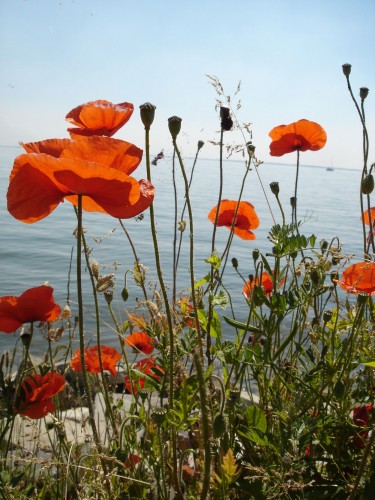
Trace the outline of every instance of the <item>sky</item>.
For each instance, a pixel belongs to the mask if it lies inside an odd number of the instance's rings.
[[[0,146],[16,146],[20,141],[27,142],[55,137],[67,137],[65,116],[73,107],[91,100],[104,99],[113,102],[132,102],[135,108],[132,118],[114,137],[131,141],[143,149],[144,131],[139,116],[139,105],[148,101],[156,106],[156,116],[151,132],[151,152],[171,154],[172,148],[167,122],[171,115],[182,117],[182,132],[179,137],[180,148],[186,157],[194,156],[198,139],[206,143],[200,155],[209,158],[218,157],[218,148],[208,142],[219,140],[220,116],[215,108],[217,94],[206,75],[216,75],[231,101],[239,123],[251,123],[253,141],[258,159],[268,162],[295,163],[293,154],[275,158],[269,155],[269,131],[275,126],[305,118],[320,123],[327,132],[327,144],[320,152],[304,152],[301,163],[311,165],[361,169],[362,165],[362,131],[360,121],[347,89],[341,67],[344,62],[352,64],[351,82],[356,96],[363,85],[371,89],[366,102],[366,119],[370,138],[375,136],[375,38],[373,29],[375,21],[375,0],[180,0],[0,0]],[[242,134],[227,132],[225,143],[238,144],[243,141]],[[369,163],[375,162],[375,155],[370,145]],[[240,81],[240,91],[235,95]]]

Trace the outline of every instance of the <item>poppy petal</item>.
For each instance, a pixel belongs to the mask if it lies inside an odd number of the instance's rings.
[[[349,293],[357,294],[360,293],[375,294],[375,262],[359,262],[348,267],[342,274],[341,280],[336,281],[342,289]]]
[[[14,175],[10,182],[7,195],[7,207],[10,214],[15,218],[26,223],[34,223],[48,216],[64,199],[64,195],[47,176],[28,163]]]
[[[120,140],[98,136],[84,137],[79,140],[70,143],[60,155],[65,158],[76,158],[100,164],[103,166],[116,169],[130,175],[139,165],[142,159],[143,151],[133,144]]]
[[[91,101],[85,104],[78,106],[69,112],[66,116],[67,121],[77,126],[79,128],[70,128],[68,131],[72,138],[79,138],[79,136],[104,135],[110,137],[116,133],[130,118],[133,112],[134,108],[133,104],[124,102],[125,103],[115,104],[105,100]]]
[[[327,138],[325,130],[317,123],[305,119],[301,119],[288,125],[280,125],[272,129],[269,134],[272,140],[270,147],[270,155],[273,156],[284,156],[283,155],[297,150],[301,151],[305,151],[309,150],[314,151],[320,150],[326,143]]]
[[[68,139],[49,139],[41,141],[28,143],[19,143],[24,149],[27,153],[44,153],[54,157],[60,157],[62,151],[72,143],[72,139]]]
[[[243,201],[238,205],[238,201],[234,200],[228,200],[224,199],[220,205],[219,214],[217,222],[217,226],[224,226],[230,230],[232,226],[237,207],[238,206],[236,220],[234,226],[234,234],[245,240],[252,240],[256,238],[251,229],[256,229],[259,225],[259,219],[254,209],[254,207],[251,203]],[[214,224],[217,211],[217,206],[212,209],[208,215],[208,217]]]
[[[53,321],[59,317],[61,310],[59,305],[55,304],[53,297],[53,288],[47,285],[32,288],[27,290],[20,296],[10,296],[0,297],[0,331],[7,333],[12,333],[24,323],[36,321]]]

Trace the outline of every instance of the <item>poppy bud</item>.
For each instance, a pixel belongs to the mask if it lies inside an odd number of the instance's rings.
[[[360,90],[360,97],[362,101],[366,99],[368,95],[369,91],[370,90],[366,87],[361,87]]]
[[[294,260],[296,259],[298,255],[298,251],[294,250],[295,251],[290,252],[290,257]]]
[[[230,131],[233,125],[233,122],[230,116],[230,109],[226,107],[221,107],[220,110],[221,125],[222,129],[226,131]]]
[[[351,72],[351,66],[352,68],[351,64],[343,64],[342,67],[343,72],[346,77],[350,77],[349,76]]]
[[[204,143],[201,139],[200,141],[199,139],[198,144],[197,146],[198,150],[202,149],[203,145],[204,147]]]
[[[362,194],[369,195],[367,194],[371,194],[374,188],[374,179],[372,174],[366,174],[363,178],[361,184],[361,188]]]
[[[334,395],[339,399],[342,399],[345,394],[345,387],[344,383],[340,380],[338,380],[335,385],[333,391],[334,391]]]
[[[173,139],[177,139],[176,138],[179,133],[181,129],[181,124],[182,120],[180,117],[176,116],[171,116],[173,117],[168,118],[168,124],[169,130],[171,134]]]
[[[143,123],[146,130],[149,130],[152,124],[154,119],[156,106],[148,102],[145,103],[141,105],[140,106],[140,114],[142,122]]]
[[[121,293],[122,300],[125,302],[128,300],[129,294],[128,289],[125,287],[124,287]]]
[[[270,187],[272,193],[276,196],[278,196],[279,192],[279,183],[277,182],[271,182]]]
[[[255,151],[255,147],[252,143],[251,141],[246,144],[246,145],[249,156],[253,156]]]
[[[154,407],[152,410],[151,417],[158,426],[162,425],[165,420],[167,412],[167,409],[163,407]]]
[[[325,240],[321,240],[320,244],[321,250],[323,253],[327,250],[328,246],[328,242]]]
[[[328,310],[323,313],[323,319],[324,323],[325,323],[329,322],[332,318],[333,313],[331,313],[333,312]]]
[[[214,438],[218,438],[222,437],[224,433],[225,433],[227,428],[225,419],[223,414],[222,413],[218,413],[214,418],[212,427],[213,433]]]
[[[295,197],[291,197],[290,199],[290,203],[292,208],[295,209],[296,207],[297,198]]]
[[[238,267],[238,260],[236,258],[232,258],[232,265],[236,270]]]
[[[320,284],[322,278],[321,273],[318,269],[312,269],[310,275],[311,280],[314,285],[317,286]]]
[[[337,270],[333,270],[330,274],[331,280],[336,287],[336,283],[339,278],[339,274]]]
[[[259,249],[254,249],[252,253],[253,260],[256,261],[258,260],[260,253]]]

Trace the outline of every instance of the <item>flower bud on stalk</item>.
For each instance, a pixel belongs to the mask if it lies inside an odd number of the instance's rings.
[[[204,145],[204,141],[200,140],[199,139],[198,144],[197,146],[198,150],[202,149],[202,148]]]
[[[291,197],[290,199],[290,203],[292,208],[295,209],[296,207],[297,198],[295,197]]]
[[[370,90],[366,87],[361,87],[360,90],[360,97],[362,101],[366,99],[368,95],[369,91]]]
[[[343,74],[348,78],[351,72],[351,66],[352,68],[351,64],[347,64],[347,63],[342,65]]]
[[[176,116],[173,116],[168,119],[168,124],[169,130],[173,139],[174,140],[175,140],[181,129],[181,124],[182,120],[180,117]]]
[[[256,261],[258,260],[260,253],[259,249],[254,249],[252,253],[253,260]]]
[[[278,196],[279,192],[279,183],[277,182],[271,182],[270,185],[271,192],[276,196]]]
[[[232,265],[236,270],[238,267],[238,260],[236,258],[232,258]]]
[[[371,194],[374,188],[374,178],[372,174],[365,174],[363,178],[361,184],[361,188],[362,194],[368,195]]]
[[[255,151],[255,147],[252,143],[251,141],[246,144],[246,145],[249,156],[252,157],[254,155]]]
[[[142,122],[146,130],[149,130],[152,124],[154,119],[156,106],[148,102],[145,103],[141,105],[140,106],[140,114]]]

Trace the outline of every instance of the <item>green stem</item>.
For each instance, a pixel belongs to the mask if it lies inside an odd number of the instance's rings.
[[[150,217],[151,229],[157,273],[164,301],[168,327],[170,352],[169,357],[169,410],[173,413],[174,405],[174,359],[175,343],[172,316],[166,288],[163,277],[161,266],[159,250],[156,229],[154,209],[153,202],[150,206]],[[182,499],[182,494],[178,474],[177,443],[176,429],[173,426],[171,430],[172,436],[172,468],[173,482],[178,496]],[[146,160],[147,179],[151,183],[150,143],[149,142],[149,137],[150,127],[145,127],[145,138]]]
[[[77,288],[78,310],[79,346],[80,344],[80,359],[82,370],[82,375],[83,383],[87,399],[87,403],[89,411],[89,420],[92,430],[95,444],[99,452],[101,452],[102,448],[95,421],[95,420],[91,389],[89,384],[85,360],[85,353],[84,332],[83,309],[82,278],[81,274],[82,264],[82,233],[83,235],[82,226],[82,195],[78,194],[77,217],[78,226],[77,233]],[[105,473],[107,471],[107,467],[102,459],[102,466]]]

